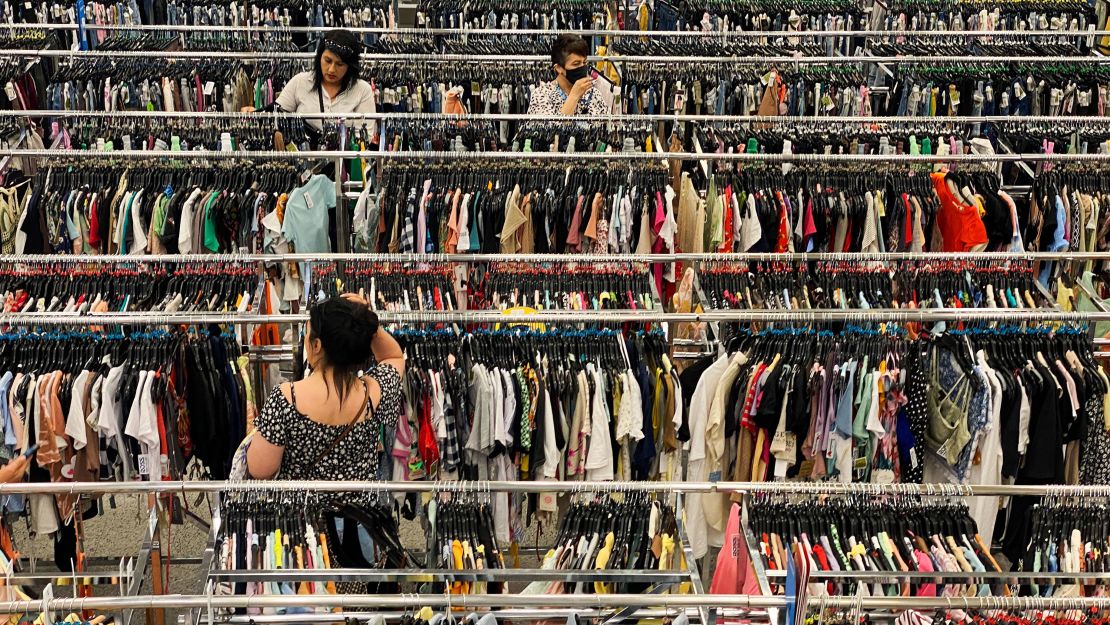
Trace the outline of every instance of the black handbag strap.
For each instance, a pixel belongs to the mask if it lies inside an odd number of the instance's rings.
[[[373,418],[374,411],[369,392],[369,387],[365,379],[361,379],[364,389],[366,400],[366,406],[364,410],[356,415],[320,454],[314,459],[312,464],[316,466],[346,438],[353,430],[356,425],[361,421],[364,415],[368,415],[368,418]]]

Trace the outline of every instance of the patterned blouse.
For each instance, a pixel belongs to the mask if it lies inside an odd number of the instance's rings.
[[[563,92],[557,80],[540,84],[534,89],[529,104],[528,115],[559,115],[563,104],[567,98],[567,94]],[[596,89],[590,89],[579,101],[576,111],[576,115],[608,115],[610,111],[607,104]]]
[[[356,424],[353,429],[326,454],[321,457],[347,426],[322,424],[312,420],[295,407],[296,398],[294,393],[292,403],[282,394],[280,386],[273,389],[255,423],[258,433],[272,444],[284,448],[284,454],[276,479],[295,480],[344,480],[367,481],[376,479],[382,439],[382,427],[394,427],[400,413],[402,384],[397,370],[391,365],[377,364],[365,374],[376,380],[381,388],[380,402],[375,410],[372,406],[370,416]]]

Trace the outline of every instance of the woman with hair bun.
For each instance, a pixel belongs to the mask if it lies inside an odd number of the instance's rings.
[[[379,326],[377,318],[363,298],[348,294],[318,303],[311,309],[303,349],[311,372],[304,380],[283,384],[272,391],[255,422],[256,433],[247,450],[246,463],[249,475],[257,479],[320,480],[374,480],[377,474],[381,427],[393,427],[399,415],[404,357],[398,342]],[[377,364],[367,367],[372,354]]]

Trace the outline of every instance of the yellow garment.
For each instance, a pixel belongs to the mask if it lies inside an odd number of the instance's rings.
[[[675,540],[668,534],[662,534],[661,537],[662,547],[659,562],[659,570],[669,570],[671,567],[671,563],[675,550]]]
[[[1057,278],[1057,289],[1056,302],[1062,311],[1069,312],[1074,310],[1074,304],[1076,297],[1076,289],[1067,287],[1062,278]]]
[[[323,564],[325,569],[332,569],[326,535],[319,533],[318,538],[323,559]],[[329,594],[337,594],[336,586],[334,581],[328,581],[326,584],[326,592]]]
[[[595,563],[595,570],[605,570],[610,559],[615,541],[615,536],[613,532],[609,532],[606,536],[602,547],[598,551]],[[605,594],[613,592],[607,583],[595,582],[595,591],[599,594]]]
[[[504,309],[500,312],[504,315],[533,315],[539,313],[536,309],[528,307],[518,306]],[[511,327],[527,327],[533,331],[544,332],[545,330],[544,324],[540,323],[527,323],[525,324],[515,324]],[[495,324],[494,330],[501,329],[501,324]]]
[[[454,570],[465,570],[464,559],[464,549],[462,543],[458,540],[453,540],[451,546]],[[457,581],[452,583],[451,588],[451,594],[467,594],[469,587],[467,583],[462,581]]]

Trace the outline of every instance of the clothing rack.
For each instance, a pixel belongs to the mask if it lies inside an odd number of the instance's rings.
[[[536,493],[557,492],[566,494],[593,493],[714,493],[819,495],[852,494],[872,496],[896,495],[903,496],[949,496],[956,497],[1034,495],[1064,497],[1110,497],[1110,485],[990,485],[898,483],[888,484],[824,482],[750,482],[562,481],[357,481],[295,480],[193,481],[26,483],[0,484],[0,494],[83,494],[120,495],[249,492],[307,494],[311,492],[416,493]]]
[[[274,254],[166,254],[141,256],[133,255],[0,255],[0,263],[33,264],[87,264],[106,263],[143,264],[166,263],[294,262],[302,263],[353,262],[414,264],[511,262],[535,264],[546,263],[603,263],[610,264],[633,263],[707,262],[773,262],[868,261],[884,262],[903,261],[941,261],[952,260],[975,261],[1025,260],[1030,261],[1087,261],[1110,260],[1110,252],[881,252],[817,253],[792,252],[778,253],[680,253],[670,254],[424,254],[296,253]]]
[[[824,117],[806,116],[650,114],[576,115],[572,120],[562,115],[552,115],[508,113],[483,113],[465,114],[377,112],[371,113],[310,113],[282,112],[250,113],[211,111],[110,111],[40,110],[0,110],[0,117],[37,118],[41,117],[60,118],[216,119],[245,120],[306,119],[447,121],[525,121],[566,122],[601,121],[617,124],[628,122],[703,122],[726,123],[738,122],[792,124],[884,124],[914,126],[952,126],[988,123],[1051,123],[1067,126],[1110,124],[1109,116],[988,115],[949,117],[836,116]]]
[[[643,56],[595,56],[586,57],[589,62],[666,63],[711,63],[800,65],[811,64],[848,64],[852,63],[915,64],[960,63],[990,64],[1013,63],[1060,63],[1101,64],[1110,63],[1110,57],[1094,56],[983,56],[979,57],[946,55],[868,56]],[[315,57],[313,53],[280,53],[241,51],[232,52],[226,51],[92,51],[5,49],[0,51],[0,57],[59,58],[128,58],[191,59],[284,60],[310,60]],[[364,53],[359,56],[361,61],[445,63],[472,62],[550,63],[550,57],[541,55],[416,54]]]
[[[209,579],[233,583],[251,581],[279,582],[322,581],[425,582],[468,581],[530,582],[537,581],[593,582],[615,583],[642,582],[653,584],[676,584],[690,581],[689,572],[660,571],[651,569],[572,571],[557,571],[538,569],[488,569],[480,571],[466,571],[443,569],[353,569],[345,568],[340,571],[323,569],[313,570],[255,570],[213,571],[208,574]]]
[[[988,163],[1013,162],[1093,162],[1110,161],[1110,153],[1024,153],[944,155],[940,154],[915,155],[907,154],[764,154],[747,153],[633,152],[594,153],[590,152],[462,152],[408,151],[385,152],[369,151],[262,151],[240,152],[211,151],[125,150],[106,152],[87,150],[66,153],[86,158],[152,159],[157,158],[188,159],[239,159],[243,158],[287,160],[312,159],[377,158],[383,160],[456,160],[623,161],[693,160],[780,163],[819,163],[842,162],[881,163]],[[39,149],[2,149],[0,157],[57,157],[61,154],[58,150]]]
[[[563,621],[574,616],[584,619],[606,619],[612,615],[612,611],[595,608],[560,609],[528,608],[485,609],[484,614],[493,614],[496,618],[514,622],[520,620],[556,620]],[[344,622],[348,618],[364,621],[381,615],[389,622],[398,621],[409,615],[409,611],[387,610],[360,611],[349,610],[342,613],[319,613],[311,615],[311,622],[316,623]],[[246,625],[255,624],[303,623],[307,620],[304,615],[293,615],[272,614],[268,615],[232,615],[225,622]],[[655,608],[640,608],[633,611],[636,618],[655,618],[672,617],[684,612],[689,616],[698,612],[693,608]],[[756,614],[755,610],[748,614]]]
[[[711,311],[700,313],[680,313],[621,311],[542,312],[534,314],[503,314],[496,311],[378,312],[379,319],[385,323],[419,324],[460,323],[515,325],[566,322],[576,323],[719,322],[772,323],[790,322],[807,324],[833,322],[881,323],[886,322],[975,322],[998,321],[1015,323],[1056,321],[1069,322],[1110,321],[1110,312],[1066,312],[1047,309],[1027,310],[934,308],[930,309],[875,309],[857,310],[835,309]],[[187,314],[182,315],[114,313],[75,315],[69,316],[52,313],[0,314],[0,324],[30,326],[111,325],[266,324],[303,323],[309,320],[308,314],[269,315]]]
[[[856,322],[860,323],[961,321],[1045,322],[1049,321],[1070,322],[1110,321],[1110,312],[1066,312],[1048,309],[1031,310],[948,308],[925,309],[831,309],[710,311],[699,313],[669,313],[658,311],[572,311],[541,312],[534,314],[504,314],[494,311],[378,312],[379,319],[386,323],[418,324],[423,323],[529,324],[563,322],[582,323],[708,322],[795,323]],[[0,314],[0,324],[31,326],[104,325],[272,324],[277,323],[303,323],[309,320],[308,314],[268,315],[200,314],[183,314],[179,315],[116,313],[69,315],[53,313]]]
[[[579,595],[523,595],[501,594],[485,595],[415,594],[390,596],[376,595],[163,595],[0,602],[0,608],[5,614],[40,610],[75,611],[86,610],[184,608],[204,610],[300,606],[305,607],[356,607],[405,608],[420,606],[448,608],[525,607],[666,607],[683,608],[710,605],[716,608],[740,608],[757,609],[780,608],[793,604],[792,598],[744,595],[675,595],[605,594]],[[885,597],[879,598],[827,597],[810,603],[830,608],[851,608],[904,610],[909,609],[1027,610],[1104,609],[1110,607],[1110,597],[933,597]]]
[[[976,30],[942,31],[857,29],[847,30],[763,31],[675,31],[584,29],[574,31],[584,37],[670,38],[753,39],[788,37],[792,39],[808,37],[851,37],[864,36],[933,38],[958,36],[963,37],[987,36],[994,37],[1068,37],[1083,38],[1110,35],[1110,30]],[[333,27],[251,25],[243,26],[201,25],[147,25],[89,24],[84,27],[88,30],[135,32],[226,32],[244,34],[326,33]],[[401,36],[424,35],[493,36],[553,36],[557,31],[538,29],[496,29],[399,27],[395,28],[369,27],[343,27],[352,33]],[[0,29],[25,30],[80,30],[79,24],[46,24],[16,23],[0,25]]]

